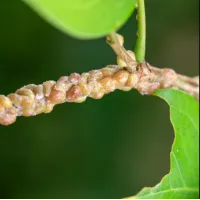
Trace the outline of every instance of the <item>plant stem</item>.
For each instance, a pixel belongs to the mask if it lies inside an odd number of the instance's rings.
[[[57,82],[53,81],[47,81],[39,85],[30,84],[19,89],[14,93],[9,94],[8,96],[0,95],[0,125],[9,125],[15,122],[16,118],[19,116],[34,116],[41,113],[50,113],[55,105],[66,102],[73,102],[80,103],[86,100],[87,97],[98,99],[102,98],[105,94],[112,92],[117,89],[127,91],[133,88],[139,91],[141,94],[150,95],[157,89],[172,88],[183,90],[198,99],[199,97],[199,84],[195,85],[198,78],[196,77],[188,77],[178,74],[171,69],[161,69],[149,65],[148,68],[145,64],[141,64],[139,69],[132,73],[118,65],[109,65],[104,68],[81,74],[73,73],[69,76],[62,76]]]
[[[127,51],[126,50],[123,45],[124,41],[123,36],[120,35],[114,32],[107,36],[107,42],[111,47],[113,49],[117,56],[117,60],[123,60],[123,61],[125,65],[122,67],[125,67],[129,72],[133,72],[136,71],[137,65],[138,64],[135,59],[135,54],[133,52]]]
[[[145,57],[146,41],[146,27],[145,10],[145,5],[144,0],[138,0],[138,16],[137,14],[138,22],[138,37],[136,42],[135,51],[136,59],[139,63],[143,63],[145,61]]]
[[[141,64],[136,71],[135,69],[138,63],[135,62],[135,56],[133,52],[126,50],[123,46],[123,37],[118,34],[114,33],[107,38],[110,45],[117,54],[118,58],[121,58],[121,63],[125,62],[125,66],[119,65],[109,65],[104,68],[90,71],[90,72],[81,74],[73,73],[69,76],[62,76],[57,82],[53,81],[47,81],[39,85],[30,84],[19,89],[14,93],[9,94],[8,96],[0,95],[0,125],[9,125],[15,122],[16,118],[21,115],[26,116],[34,116],[41,113],[50,113],[55,105],[66,102],[73,102],[80,103],[86,100],[87,97],[98,99],[102,98],[105,94],[112,92],[117,89],[127,91],[134,88],[142,94],[151,95],[156,89],[173,88],[182,90],[199,99],[199,77],[189,77],[178,74],[173,69],[162,69],[151,66],[144,63]]]

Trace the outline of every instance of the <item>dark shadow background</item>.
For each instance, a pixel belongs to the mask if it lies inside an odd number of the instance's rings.
[[[173,130],[169,120],[169,112],[168,107],[164,101],[156,97],[142,96],[136,91],[126,92],[116,91],[100,100],[87,99],[85,103],[79,104],[67,103],[56,106],[52,113],[47,115],[43,114],[31,118],[19,117],[16,123],[7,127],[0,126],[0,198],[120,198],[133,195],[145,186],[152,186],[159,182],[162,176],[169,172],[169,154],[173,139]],[[103,39],[84,41],[74,39],[55,29],[38,16],[28,7],[18,0],[0,0],[0,94],[8,94],[27,84],[33,83],[38,84],[50,79],[56,80],[61,76],[76,72],[81,73],[89,70],[101,68],[107,64],[115,64],[115,55]],[[198,74],[198,0],[174,0],[169,1],[153,0],[146,0],[147,28],[147,61],[156,66],[173,68],[180,73],[192,76]],[[119,32],[125,36],[125,45],[128,49],[132,49],[136,36],[135,13]]]

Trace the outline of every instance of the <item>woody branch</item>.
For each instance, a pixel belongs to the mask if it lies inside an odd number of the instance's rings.
[[[138,64],[135,58],[135,54],[131,51],[127,50],[123,47],[123,37],[117,34],[113,34],[107,37],[107,40],[109,44],[113,49],[117,55],[117,61],[118,65],[109,65],[104,68],[81,74],[74,73],[69,76],[62,76],[57,82],[53,81],[47,81],[39,85],[30,84],[19,89],[17,91],[6,96],[0,94],[0,124],[5,125],[10,125],[16,121],[17,116],[33,116],[42,113],[47,113],[51,112],[54,106],[66,102],[71,102],[80,103],[86,100],[87,97],[98,99],[102,98],[105,94],[112,92],[117,89],[125,91],[128,91],[134,88],[144,95],[151,95],[155,90],[165,88],[174,88],[182,90],[188,93],[198,99],[199,93],[199,78],[197,77],[192,78],[178,74],[173,69],[160,69],[152,66],[146,63]]]

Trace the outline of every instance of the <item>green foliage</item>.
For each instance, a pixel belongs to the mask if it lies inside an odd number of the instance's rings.
[[[198,111],[199,106],[198,102],[192,97],[183,92],[176,90],[169,89],[167,90],[158,90],[154,94],[162,98],[169,104],[170,108],[170,116],[171,120],[175,133],[175,138],[170,155],[171,168],[169,174],[163,177],[160,183],[154,187],[150,188],[145,188],[141,191],[135,196],[132,198],[159,199],[170,199],[174,198],[179,199],[198,198],[199,188],[199,148],[199,143],[198,145],[199,137],[198,117],[199,115]]]
[[[84,39],[95,38],[101,37],[106,35],[113,31],[115,31],[123,25],[129,17],[135,6],[136,0],[100,0],[22,0],[25,2],[39,14],[56,27],[69,34],[75,37]]]

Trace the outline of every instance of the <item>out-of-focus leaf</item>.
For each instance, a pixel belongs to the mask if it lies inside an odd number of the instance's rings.
[[[129,17],[131,13],[135,7],[136,0],[22,0],[26,3],[45,19],[53,25],[63,31],[75,37],[85,39],[102,37],[111,32],[115,31],[123,25]]]
[[[169,104],[170,108],[170,117],[174,130],[175,134],[175,138],[170,155],[170,161],[171,165],[169,174],[163,177],[159,184],[151,188],[145,188],[140,191],[137,195],[129,198],[148,199],[188,199],[192,198],[194,199],[198,198],[199,192],[199,127],[198,123],[199,113],[199,105],[197,101],[192,97],[183,92],[176,90],[169,89],[165,90],[159,90],[155,92],[155,95],[162,98]]]

